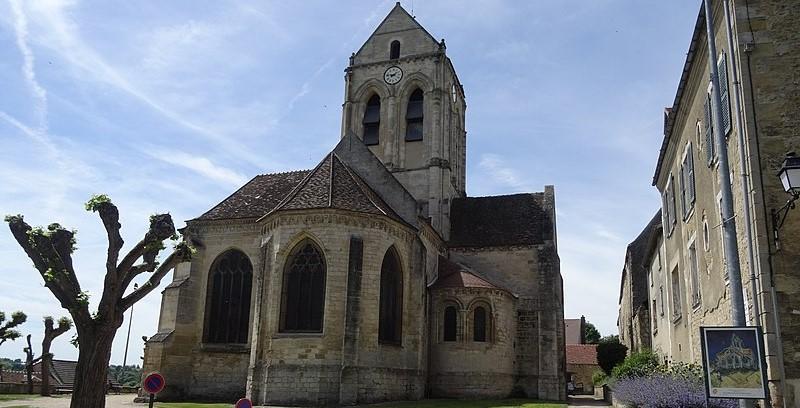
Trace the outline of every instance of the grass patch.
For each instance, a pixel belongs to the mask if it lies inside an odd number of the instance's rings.
[[[25,394],[0,394],[0,401],[5,401],[26,400],[32,399],[36,397],[37,397],[37,395]]]
[[[433,400],[393,402],[369,405],[370,408],[459,408],[566,408],[566,404],[550,402],[544,402],[526,399],[485,400],[464,400],[442,399],[436,399]]]
[[[229,408],[233,407],[234,403],[165,403],[156,403],[154,407],[161,408]]]

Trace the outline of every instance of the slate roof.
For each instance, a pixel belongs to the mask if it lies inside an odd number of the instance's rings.
[[[75,379],[75,373],[77,365],[77,361],[61,360],[53,359],[50,374],[54,380],[56,385],[63,388],[70,388],[73,386]],[[107,377],[115,387],[121,385],[113,377],[109,371]],[[41,362],[34,364],[34,370],[40,372],[39,365],[40,367]]]
[[[591,344],[566,344],[566,356],[567,364],[584,365],[597,365],[597,345]]]
[[[285,210],[333,208],[377,215],[383,215],[406,224],[406,223],[389,205],[334,153],[330,153],[276,206],[268,213]]]
[[[274,209],[311,171],[306,170],[258,175],[213,208],[196,219],[201,220],[232,219],[241,218],[258,218]]]
[[[442,256],[439,256],[438,263],[439,270],[437,280],[431,285],[431,288],[483,288],[503,290],[510,293],[507,289],[494,284],[479,276],[472,270],[466,266],[452,261]]]
[[[517,194],[497,196],[454,198],[451,205],[451,230],[449,246],[454,247],[481,247],[542,244],[545,240],[552,240],[553,225],[548,212],[543,208],[544,194],[540,193]]]

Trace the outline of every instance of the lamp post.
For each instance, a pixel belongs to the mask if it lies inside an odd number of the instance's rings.
[[[129,325],[127,333],[125,350],[124,354],[123,365],[122,369],[124,370],[126,365],[129,342],[132,322],[133,314],[133,305],[131,305],[131,310],[129,322]],[[134,291],[138,289],[138,285],[136,282],[134,285]]]
[[[795,202],[800,196],[800,158],[793,152],[788,152],[777,175],[780,179],[785,192],[791,196],[782,207],[771,211],[773,231],[777,249],[780,249],[779,237],[778,233],[784,222],[789,211],[795,207]]]

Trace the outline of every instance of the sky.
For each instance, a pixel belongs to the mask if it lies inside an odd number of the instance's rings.
[[[78,250],[73,254],[78,276],[94,307],[101,293],[106,244],[105,232],[97,215],[84,210],[83,204],[92,194],[107,193],[120,210],[126,249],[143,237],[151,213],[170,212],[178,227],[209,209],[256,174],[312,168],[339,140],[345,69],[350,54],[358,49],[394,5],[394,1],[176,1],[0,0],[0,214],[23,214],[31,225],[61,224],[78,230]],[[700,3],[696,0],[654,1],[628,0],[426,0],[401,2],[434,37],[446,39],[448,53],[466,90],[467,194],[477,196],[542,191],[545,185],[555,185],[559,253],[565,293],[565,318],[585,316],[605,335],[616,333],[620,274],[627,244],[637,236],[660,206],[658,194],[651,182],[663,133],[663,108],[672,104]],[[34,350],[40,349],[43,315],[66,316],[6,227],[0,228],[0,311],[24,310],[29,318],[20,331],[33,334]],[[155,334],[161,299],[159,288],[135,305],[127,364],[141,364],[142,337]],[[74,330],[54,340],[55,358],[77,359],[77,351],[69,342]],[[112,348],[112,364],[123,362],[128,315]],[[0,345],[0,357],[23,358],[23,339]]]

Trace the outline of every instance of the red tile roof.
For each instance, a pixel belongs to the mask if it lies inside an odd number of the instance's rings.
[[[588,365],[597,365],[597,354],[596,349],[597,345],[591,344],[566,344],[566,356],[567,364]]]
[[[439,256],[439,274],[437,279],[432,286],[434,288],[450,288],[455,287],[462,288],[482,288],[497,289],[507,291],[506,289],[498,286],[481,277],[477,276],[474,272],[465,266],[451,261],[445,257]]]

